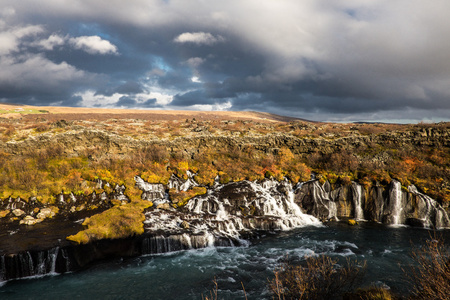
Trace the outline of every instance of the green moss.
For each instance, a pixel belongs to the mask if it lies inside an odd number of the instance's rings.
[[[80,244],[85,244],[96,240],[107,239],[118,239],[143,234],[144,232],[143,221],[145,220],[144,209],[150,207],[154,204],[149,201],[139,201],[119,206],[115,206],[101,213],[85,219],[84,223],[82,224],[88,228],[74,235],[68,236],[67,240]]]

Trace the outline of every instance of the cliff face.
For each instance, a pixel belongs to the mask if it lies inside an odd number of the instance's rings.
[[[31,149],[39,149],[46,145],[56,143],[62,146],[67,154],[81,155],[86,150],[100,147],[107,154],[125,154],[129,150],[156,144],[163,146],[172,151],[183,151],[189,154],[195,154],[200,148],[220,148],[252,146],[256,150],[266,153],[273,152],[282,147],[286,147],[299,154],[319,151],[323,153],[330,153],[345,149],[352,150],[373,146],[373,144],[415,147],[427,146],[432,147],[450,147],[450,131],[445,128],[418,128],[406,131],[396,131],[367,135],[362,135],[358,132],[351,133],[343,137],[333,134],[323,134],[317,137],[297,137],[291,134],[279,133],[235,135],[227,136],[201,132],[192,132],[187,136],[164,138],[157,138],[151,135],[147,136],[133,137],[121,135],[103,130],[92,130],[79,126],[74,126],[71,130],[61,133],[47,133],[31,136],[23,140],[0,142],[0,149],[11,154],[22,154]]]
[[[404,224],[413,226],[426,227],[446,228],[450,227],[449,212],[433,199],[417,191],[416,187],[412,185],[408,187],[407,191],[403,189],[398,181],[392,181],[388,187],[374,186],[370,188],[366,188],[354,182],[350,185],[340,186],[332,190],[328,190],[329,183],[322,185],[317,181],[312,181],[303,184],[301,188],[296,190],[295,201],[302,209],[320,219],[325,220],[332,218],[353,218],[359,220],[365,220],[378,222],[389,225],[400,225]]]

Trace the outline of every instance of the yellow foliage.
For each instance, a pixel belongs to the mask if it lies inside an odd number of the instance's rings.
[[[294,154],[293,154],[289,148],[285,147],[284,147],[279,150],[278,155],[280,164],[284,166],[290,164],[295,158]]]
[[[144,209],[150,207],[154,204],[149,201],[139,201],[119,206],[115,206],[103,212],[86,219],[82,224],[88,228],[73,235],[67,237],[66,239],[79,244],[85,244],[96,240],[105,239],[118,239],[143,234],[144,231],[143,222],[145,220]]]
[[[358,225],[358,222],[357,221],[353,219],[349,219],[348,221],[348,225],[353,226]]]

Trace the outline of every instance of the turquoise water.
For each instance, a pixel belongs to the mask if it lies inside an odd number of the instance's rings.
[[[368,267],[363,284],[384,284],[399,292],[405,292],[408,288],[401,269],[412,262],[409,257],[412,244],[419,246],[434,233],[428,230],[404,227],[396,228],[363,222],[360,226],[352,227],[342,223],[333,223],[323,227],[306,227],[276,234],[269,234],[251,242],[249,246],[232,248],[209,248],[105,262],[99,263],[83,271],[61,275],[51,275],[39,278],[25,279],[7,282],[0,289],[0,299],[202,299],[202,295],[207,297],[214,286],[213,279],[217,280],[219,299],[245,299],[242,284],[244,285],[248,299],[272,299],[266,287],[268,282],[272,277],[273,271],[287,255],[290,260],[301,261],[306,255],[319,254],[326,254],[339,259],[350,258],[367,261]],[[450,242],[450,230],[437,232]]]

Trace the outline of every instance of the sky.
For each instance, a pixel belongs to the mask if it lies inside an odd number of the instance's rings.
[[[354,121],[409,122],[429,122],[450,121],[450,0],[264,0],[132,0],[0,0],[0,102],[35,105],[182,110],[243,110],[260,111],[319,121],[350,122]]]

